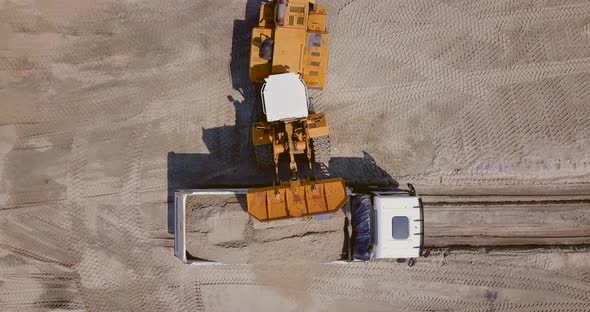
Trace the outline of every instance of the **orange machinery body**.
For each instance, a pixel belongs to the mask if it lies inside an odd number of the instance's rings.
[[[326,81],[328,58],[328,50],[330,38],[326,30],[326,9],[313,1],[305,0],[275,0],[274,2],[261,4],[258,27],[253,29],[250,56],[250,79],[253,83],[262,84],[267,77],[272,74],[291,72],[300,73],[308,88],[323,89]],[[267,39],[271,39],[273,43],[272,59],[268,60],[261,57],[261,45]],[[278,14],[281,14],[280,23],[278,21]],[[283,6],[280,11],[284,13],[279,13],[279,6]]]
[[[319,112],[303,119],[256,123],[252,128],[254,146],[271,145],[274,160],[276,180],[274,186],[249,190],[247,194],[248,213],[260,221],[265,221],[334,212],[340,209],[346,202],[347,196],[344,180],[340,178],[319,180],[312,176],[308,179],[299,179],[295,158],[295,154],[306,154],[310,169],[312,168],[312,147],[310,142],[315,138],[329,135],[326,117]],[[307,88],[323,89],[326,82],[328,59],[328,50],[330,38],[326,30],[326,9],[322,6],[315,4],[315,0],[277,0],[261,5],[258,26],[253,29],[251,45],[249,75],[252,82],[256,84],[264,84],[270,75],[288,73],[299,73]],[[292,175],[289,181],[279,181],[279,154],[289,153]]]
[[[279,219],[335,212],[341,208],[346,202],[347,197],[345,184],[342,178],[325,179],[319,180],[314,178],[308,179],[300,179],[296,173],[294,180],[278,182],[275,186],[248,190],[247,199],[248,213],[260,221],[269,221]],[[275,122],[270,123],[264,122],[257,123],[252,129],[253,133],[253,142],[255,146],[266,145],[272,146],[275,169],[278,177],[278,168],[279,155],[286,152],[290,154],[292,169],[297,173],[297,167],[293,159],[295,153],[306,155],[311,171],[311,151],[310,140],[328,135],[328,127],[326,117],[321,112],[297,121]]]

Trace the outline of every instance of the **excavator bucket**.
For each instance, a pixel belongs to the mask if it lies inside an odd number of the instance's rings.
[[[347,198],[344,180],[339,178],[314,181],[300,180],[299,186],[292,186],[287,182],[279,186],[254,189],[248,191],[247,198],[248,213],[260,221],[265,221],[318,214],[334,212],[341,208],[345,203]]]

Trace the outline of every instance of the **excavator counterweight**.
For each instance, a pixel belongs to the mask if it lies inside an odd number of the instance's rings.
[[[269,75],[291,72],[300,73],[308,88],[321,89],[325,88],[328,60],[328,52],[330,37],[326,30],[326,20],[327,16],[326,9],[313,1],[305,0],[277,0],[261,5],[258,26],[253,29],[252,36],[249,74],[251,81],[257,84],[262,84]]]

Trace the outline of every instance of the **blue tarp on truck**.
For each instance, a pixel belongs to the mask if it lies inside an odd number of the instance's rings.
[[[370,259],[371,233],[371,219],[372,203],[369,195],[365,195],[352,198],[351,222],[352,226],[353,255],[353,259],[366,261]]]

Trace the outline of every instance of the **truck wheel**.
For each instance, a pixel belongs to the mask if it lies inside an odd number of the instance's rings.
[[[408,265],[409,267],[413,267],[416,261],[414,258],[410,258],[408,261]]]
[[[311,139],[313,160],[316,163],[328,165],[331,155],[330,141],[329,136],[324,136],[322,137],[318,137]]]
[[[273,148],[271,144],[266,144],[264,145],[256,145],[254,146],[256,162],[258,167],[263,168],[273,167],[274,165],[274,161]]]

